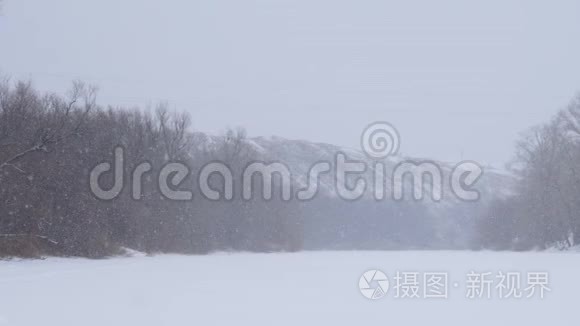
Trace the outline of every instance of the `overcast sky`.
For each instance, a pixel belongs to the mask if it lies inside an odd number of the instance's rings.
[[[530,126],[545,121],[580,89],[580,1],[413,1],[261,0],[155,1],[133,0],[3,0],[0,18],[0,71],[17,79],[31,79],[40,89],[63,92],[74,78],[100,85],[100,103],[127,106],[144,106],[167,100],[173,108],[191,111],[196,130],[218,133],[228,126],[245,126],[251,136],[272,135],[358,147],[360,133],[364,126],[375,120],[387,120],[398,128],[402,136],[401,149],[404,154],[447,160],[471,159],[500,166],[509,159],[518,134]]]

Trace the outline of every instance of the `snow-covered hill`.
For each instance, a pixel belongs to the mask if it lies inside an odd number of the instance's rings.
[[[292,140],[280,137],[273,136],[269,137],[257,137],[246,139],[244,142],[252,160],[258,160],[266,162],[282,162],[290,169],[295,186],[299,189],[308,186],[308,172],[315,163],[323,161],[328,162],[334,167],[337,153],[344,153],[348,160],[364,162],[367,167],[367,171],[359,176],[366,180],[368,190],[365,196],[372,198],[371,186],[374,180],[375,165],[378,161],[384,164],[386,172],[385,179],[392,180],[392,173],[400,163],[407,161],[417,163],[428,161],[434,163],[441,168],[443,174],[444,198],[442,205],[447,205],[458,201],[449,187],[449,175],[458,162],[445,162],[424,158],[405,157],[398,155],[392,155],[380,161],[368,157],[362,150],[323,143],[319,143],[302,140]],[[476,188],[481,192],[481,201],[488,201],[494,198],[507,196],[512,192],[513,178],[508,172],[488,166],[482,167],[485,174],[476,182]],[[223,136],[212,136],[202,133],[194,133],[198,151],[209,151],[214,150],[223,144]],[[331,173],[321,175],[320,184],[320,196],[337,197],[334,176],[331,170]],[[429,197],[430,188],[426,187],[426,197]],[[387,182],[387,187],[391,186]]]
[[[373,190],[376,160],[369,158],[360,150],[322,143],[317,143],[301,140],[291,140],[279,137],[256,137],[244,140],[247,159],[267,162],[280,162],[286,165],[291,173],[294,189],[303,189],[307,187],[309,170],[317,162],[328,162],[334,167],[337,153],[344,153],[348,160],[364,161],[367,168],[366,172],[351,178],[363,177],[367,184],[367,190],[361,199],[353,202],[341,199],[337,194],[335,175],[333,171],[320,175],[319,190],[314,200],[306,203],[300,203],[300,208],[304,211],[306,247],[321,249],[335,248],[340,249],[411,248],[439,247],[450,248],[466,247],[471,238],[475,219],[485,213],[485,208],[495,198],[508,196],[512,192],[514,178],[507,173],[488,167],[484,167],[484,173],[474,186],[480,193],[480,199],[475,202],[464,202],[456,197],[450,187],[449,176],[456,163],[431,161],[439,166],[443,175],[442,200],[437,202],[430,199],[430,187],[425,187],[425,199],[418,201],[414,200],[410,194],[402,201],[396,201],[389,195],[378,201],[374,199]],[[197,146],[197,156],[216,150],[224,143],[224,138],[198,133],[195,136]],[[393,180],[392,173],[401,162],[408,161],[419,163],[428,160],[398,156],[390,156],[380,162],[384,164],[386,172],[385,180]],[[411,179],[405,178],[405,189],[410,191]],[[365,229],[374,228],[377,234],[371,235]],[[387,192],[393,188],[386,182]]]
[[[291,140],[279,137],[258,137],[247,140],[259,155],[261,160],[268,161],[279,161],[285,163],[291,170],[297,184],[304,188],[307,184],[308,171],[316,162],[323,161],[333,163],[337,153],[344,153],[349,160],[362,161],[368,167],[367,171],[363,176],[368,185],[372,184],[376,160],[370,158],[360,150],[351,148],[322,143],[317,143],[301,140]],[[480,192],[482,201],[487,201],[498,196],[503,197],[509,195],[513,178],[507,173],[491,167],[482,167],[484,171],[482,178],[477,182],[476,187]],[[428,158],[417,158],[395,155],[379,161],[385,164],[386,171],[385,180],[392,180],[392,173],[401,162],[408,161],[418,163],[426,161],[432,162],[440,167],[445,177],[443,179],[444,188],[442,192],[444,196],[443,205],[458,201],[449,187],[449,175],[457,163],[436,161]],[[332,174],[324,176],[321,181],[321,195],[333,197],[337,196]],[[366,196],[373,197],[369,186]],[[425,191],[430,192],[428,186]]]

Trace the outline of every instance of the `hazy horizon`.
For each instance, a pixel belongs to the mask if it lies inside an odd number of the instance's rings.
[[[569,41],[580,37],[580,23],[575,17],[580,8],[576,1],[549,3],[521,1],[491,1],[480,3],[414,1],[403,3],[376,1],[352,2],[332,1],[268,1],[192,3],[184,1],[74,1],[4,0],[0,16],[0,72],[15,79],[30,79],[41,89],[63,93],[75,78],[100,86],[99,102],[106,105],[145,106],[167,100],[172,108],[191,112],[194,130],[217,133],[229,126],[245,126],[251,136],[276,136],[322,142],[358,148],[360,132],[371,121],[389,121],[400,130],[402,154],[451,161],[470,159],[500,167],[509,160],[519,133],[548,119],[580,90],[580,45]]]

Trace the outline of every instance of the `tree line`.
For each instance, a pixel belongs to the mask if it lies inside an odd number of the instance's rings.
[[[147,161],[153,165],[152,175],[156,175],[164,163],[175,161],[183,162],[194,168],[212,160],[221,160],[240,170],[255,154],[248,144],[244,129],[229,130],[212,142],[202,142],[197,138],[204,136],[191,131],[191,117],[187,114],[172,112],[163,103],[153,110],[129,109],[99,106],[96,102],[96,89],[76,81],[67,96],[40,93],[28,82],[12,83],[6,80],[0,84],[0,256],[27,256],[52,255],[100,257],[122,253],[125,247],[149,253],[161,252],[204,253],[219,250],[240,250],[263,251],[298,250],[301,246],[301,222],[295,209],[278,200],[223,203],[200,199],[190,202],[178,202],[164,199],[157,186],[157,180],[152,177],[144,178],[142,199],[138,201],[133,200],[128,190],[112,201],[100,201],[90,192],[89,177],[90,169],[102,161],[110,161],[114,148],[119,145],[125,147],[125,165],[129,171],[137,164]],[[102,176],[102,187],[112,184],[112,176]],[[186,182],[193,184],[192,175]],[[217,188],[220,180],[214,180]]]
[[[511,196],[495,200],[479,221],[475,243],[477,247],[518,250],[541,249],[549,247],[567,248],[580,243],[580,93],[570,103],[566,108],[559,111],[549,122],[531,129],[523,134],[516,147],[515,157],[510,167],[517,179],[516,186]]]
[[[517,182],[510,196],[495,199],[484,209],[481,205],[461,207],[445,211],[445,216],[435,219],[428,206],[405,202],[377,203],[373,201],[343,202],[324,196],[308,202],[285,201],[275,194],[271,200],[256,198],[244,201],[238,192],[231,201],[213,201],[197,195],[190,201],[167,200],[159,190],[157,177],[167,162],[182,162],[196,172],[209,162],[218,161],[226,163],[232,172],[234,184],[241,184],[242,172],[249,162],[276,158],[276,150],[265,157],[243,129],[229,129],[220,136],[210,136],[192,131],[190,115],[169,110],[167,105],[161,104],[152,110],[103,107],[97,104],[95,88],[76,81],[66,96],[36,91],[31,83],[2,81],[0,85],[0,256],[34,257],[44,255],[99,257],[120,254],[128,248],[148,253],[206,253],[214,251],[292,251],[304,249],[391,249],[466,248],[463,238],[469,236],[473,248],[525,250],[555,246],[567,248],[580,242],[580,105],[580,96],[576,97],[567,108],[559,112],[547,123],[529,130],[518,142],[512,168]],[[126,186],[120,196],[110,201],[98,200],[90,190],[89,177],[91,169],[103,161],[113,162],[114,149],[120,145],[124,148]],[[142,178],[141,200],[133,200],[130,184],[130,171],[143,162],[151,162],[152,170]],[[473,224],[445,226],[443,220],[456,215],[471,216],[481,214]],[[102,188],[112,187],[114,180],[111,172],[100,179]],[[223,189],[224,182],[216,175],[209,179],[212,189]],[[192,172],[182,184],[187,187],[196,183],[196,175]],[[261,193],[261,182],[255,180],[254,193]],[[298,142],[289,142],[290,148],[304,146]]]

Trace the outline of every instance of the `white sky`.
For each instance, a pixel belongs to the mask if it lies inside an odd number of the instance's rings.
[[[188,1],[100,0],[3,0],[0,18],[0,71],[17,79],[31,79],[40,89],[64,92],[74,78],[100,85],[100,103],[126,106],[155,104],[167,100],[174,108],[191,111],[196,130],[218,133],[228,126],[244,125],[251,135],[273,135],[358,147],[360,132],[365,125],[376,120],[391,121],[402,134],[401,150],[404,154],[448,160],[471,159],[499,165],[508,160],[519,132],[546,120],[580,89],[580,1],[440,1],[234,0]]]

